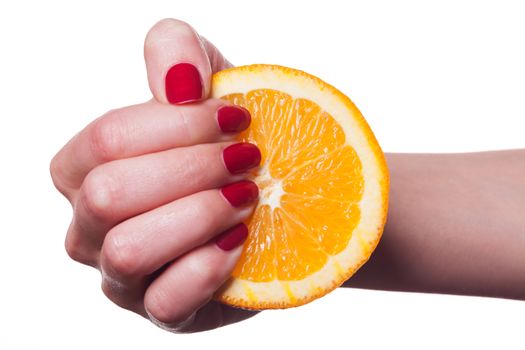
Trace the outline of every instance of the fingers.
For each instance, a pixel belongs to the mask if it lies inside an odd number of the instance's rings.
[[[187,23],[174,19],[164,19],[155,24],[147,35],[144,47],[144,52],[150,88],[156,100],[162,103],[180,104],[204,99],[209,95],[212,72],[226,68],[230,65],[212,44],[199,36],[195,30]]]
[[[219,233],[247,218],[253,208],[249,205],[255,202],[258,195],[257,186],[251,182],[245,181],[230,185],[243,192],[244,199],[243,203],[230,202],[224,195],[222,190],[213,190],[205,191],[177,200],[166,205],[130,219],[116,226],[110,230],[105,238],[101,253],[101,265],[104,271],[115,279],[122,281],[133,280],[152,273],[175,258],[198,246],[203,244]],[[223,247],[231,243],[224,241]]]
[[[51,163],[51,175],[57,189],[70,199],[82,182],[87,173],[96,166],[108,161],[188,145],[218,141],[226,138],[217,138],[220,132],[241,131],[249,125],[249,116],[246,110],[244,120],[236,130],[222,130],[213,124],[215,112],[226,102],[207,100],[197,106],[188,106],[183,109],[175,108],[152,102],[111,111],[91,124],[76,136],[56,155]],[[180,103],[203,99],[209,95],[211,73],[232,66],[210,42],[200,36],[186,23],[172,19],[166,19],[157,23],[148,33],[145,44],[145,55],[149,84],[156,100],[167,104],[168,98],[165,92],[169,92],[171,102]],[[176,67],[170,71],[171,66]]]
[[[97,166],[106,162],[184,146],[228,140],[232,138],[234,134],[247,128],[250,123],[250,116],[246,109],[234,107],[221,100],[210,99],[196,105],[190,105],[182,107],[165,105],[153,102],[145,103],[111,111],[91,124],[78,134],[65,146],[60,150],[51,163],[51,173],[57,188],[69,197],[79,188],[88,172]]]
[[[80,190],[75,208],[75,224],[69,234],[74,235],[88,235],[102,238],[109,228],[123,220],[169,202],[196,192],[219,187],[227,183],[240,180],[243,173],[259,165],[261,156],[256,146],[243,143],[230,145],[225,142],[215,144],[206,144],[170,150],[103,164],[92,171],[86,178]]]
[[[261,157],[260,152],[255,145],[241,143],[230,145],[226,143],[216,143],[180,148],[107,163],[95,168],[86,178],[76,199],[74,220],[67,233],[66,244],[67,250],[74,252],[76,246],[81,246],[83,255],[73,259],[92,264],[96,260],[105,235],[113,226],[129,218],[190,194],[218,187],[242,179],[247,171],[259,165]]]
[[[177,330],[187,325],[194,315],[194,311],[198,309],[209,301],[214,292],[228,279],[240,255],[242,250],[240,245],[244,242],[248,232],[247,228],[243,223],[224,232],[214,241],[206,244],[192,251],[173,262],[148,288],[144,297],[144,305],[151,319],[160,326],[172,330]],[[223,241],[228,241],[228,245],[222,245]]]
[[[141,291],[145,288],[147,277],[176,258],[205,243],[221,232],[247,218],[253,209],[253,204],[258,195],[257,186],[251,182],[245,181],[230,185],[220,190],[204,191],[178,200],[128,220],[114,227],[105,237],[101,252],[100,262],[103,273],[103,291],[117,304],[127,308],[131,305],[135,305],[142,297]],[[216,244],[224,250],[230,250],[239,244],[240,235],[245,235],[244,229],[237,229],[234,234],[223,234],[216,239]]]
[[[183,326],[180,320],[187,319],[198,308],[208,301],[215,290],[228,278],[241,252],[240,246],[248,233],[247,226],[239,223],[251,214],[258,195],[257,185],[243,179],[248,171],[260,163],[260,152],[255,146],[247,144],[231,144],[234,134],[246,129],[251,121],[248,111],[219,100],[208,100],[212,72],[232,66],[213,45],[199,35],[186,23],[175,20],[163,20],[156,24],[146,36],[145,55],[149,84],[155,98],[147,103],[110,111],[92,123],[72,139],[51,161],[51,173],[54,184],[73,204],[74,216],[66,238],[66,251],[74,259],[101,269],[102,287],[106,295],[117,304],[165,325]],[[222,322],[222,316],[217,313],[216,322]],[[164,295],[173,296],[174,300],[165,300]],[[195,101],[200,103],[175,106]],[[175,288],[180,283],[188,288]],[[219,312],[218,304],[211,304]]]

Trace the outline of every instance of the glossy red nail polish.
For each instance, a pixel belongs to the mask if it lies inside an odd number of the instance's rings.
[[[237,207],[245,205],[255,200],[258,196],[259,191],[257,186],[254,182],[250,181],[242,181],[225,186],[221,190],[221,192],[225,198],[229,201],[232,206]]]
[[[242,244],[245,240],[248,234],[248,230],[247,226],[243,223],[241,223],[219,234],[215,240],[216,245],[220,248],[225,251],[229,251],[237,247]]]
[[[242,107],[234,106],[224,106],[219,108],[217,112],[217,117],[218,123],[220,127],[223,132],[238,132],[246,129],[249,125],[251,121],[251,117],[249,111]]]
[[[202,81],[198,70],[194,65],[187,63],[181,63],[173,66],[167,72],[165,80],[165,88],[167,99],[171,104],[178,104],[198,100],[202,97]]]
[[[261,154],[259,149],[255,145],[248,143],[238,143],[228,147],[224,149],[223,153],[223,157],[225,165],[229,172],[233,174],[236,174],[244,172],[254,167],[258,166],[261,160]]]

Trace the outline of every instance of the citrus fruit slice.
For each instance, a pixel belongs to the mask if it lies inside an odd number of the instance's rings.
[[[256,144],[261,150],[262,157],[261,166],[251,175],[260,188],[260,197],[256,208],[247,223],[250,231],[241,256],[230,278],[215,295],[216,300],[238,307],[252,309],[285,308],[304,304],[326,294],[342,284],[368,259],[380,239],[386,219],[389,182],[388,172],[384,156],[373,134],[362,115],[349,98],[333,87],[313,76],[298,70],[272,65],[251,65],[224,70],[215,74],[212,81],[212,97],[224,99],[248,109],[252,117],[251,127],[239,136],[240,140]]]

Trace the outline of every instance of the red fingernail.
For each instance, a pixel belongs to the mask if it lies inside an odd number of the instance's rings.
[[[199,100],[202,96],[202,81],[198,70],[194,65],[187,63],[181,63],[173,66],[167,72],[165,80],[165,89],[167,98],[170,103],[175,104]]]
[[[249,111],[244,108],[235,106],[224,106],[219,108],[217,112],[217,117],[218,123],[220,127],[223,132],[238,132],[244,130],[250,125],[251,119]]]
[[[241,173],[259,165],[261,158],[261,154],[259,150],[255,145],[248,143],[238,143],[228,147],[224,149],[223,153],[223,157],[225,165],[229,172],[233,174]]]
[[[229,251],[237,247],[242,244],[245,240],[248,234],[248,230],[247,226],[243,223],[241,223],[219,234],[215,240],[216,245],[220,248],[225,251]]]
[[[247,204],[255,200],[258,196],[259,191],[257,186],[254,182],[250,181],[242,181],[225,186],[221,190],[221,192],[224,196],[230,203],[232,206],[237,207]]]

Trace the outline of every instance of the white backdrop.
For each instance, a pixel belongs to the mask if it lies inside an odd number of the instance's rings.
[[[147,30],[160,18],[176,17],[187,21],[219,47],[234,64],[273,63],[295,67],[317,75],[350,96],[368,120],[385,151],[430,152],[469,151],[525,147],[525,12],[519,1],[300,1],[168,1],[125,1],[1,1],[0,10],[0,149],[2,162],[0,176],[1,233],[0,238],[0,348],[66,348],[173,349],[215,347],[235,349],[302,348],[402,348],[406,349],[477,348],[524,349],[525,302],[493,299],[342,289],[304,307],[291,310],[265,312],[247,321],[210,332],[182,336],[164,332],[140,318],[111,304],[99,289],[99,272],[69,260],[62,246],[71,213],[69,205],[53,188],[47,168],[52,155],[80,128],[109,109],[150,99],[143,62],[142,45]]]

